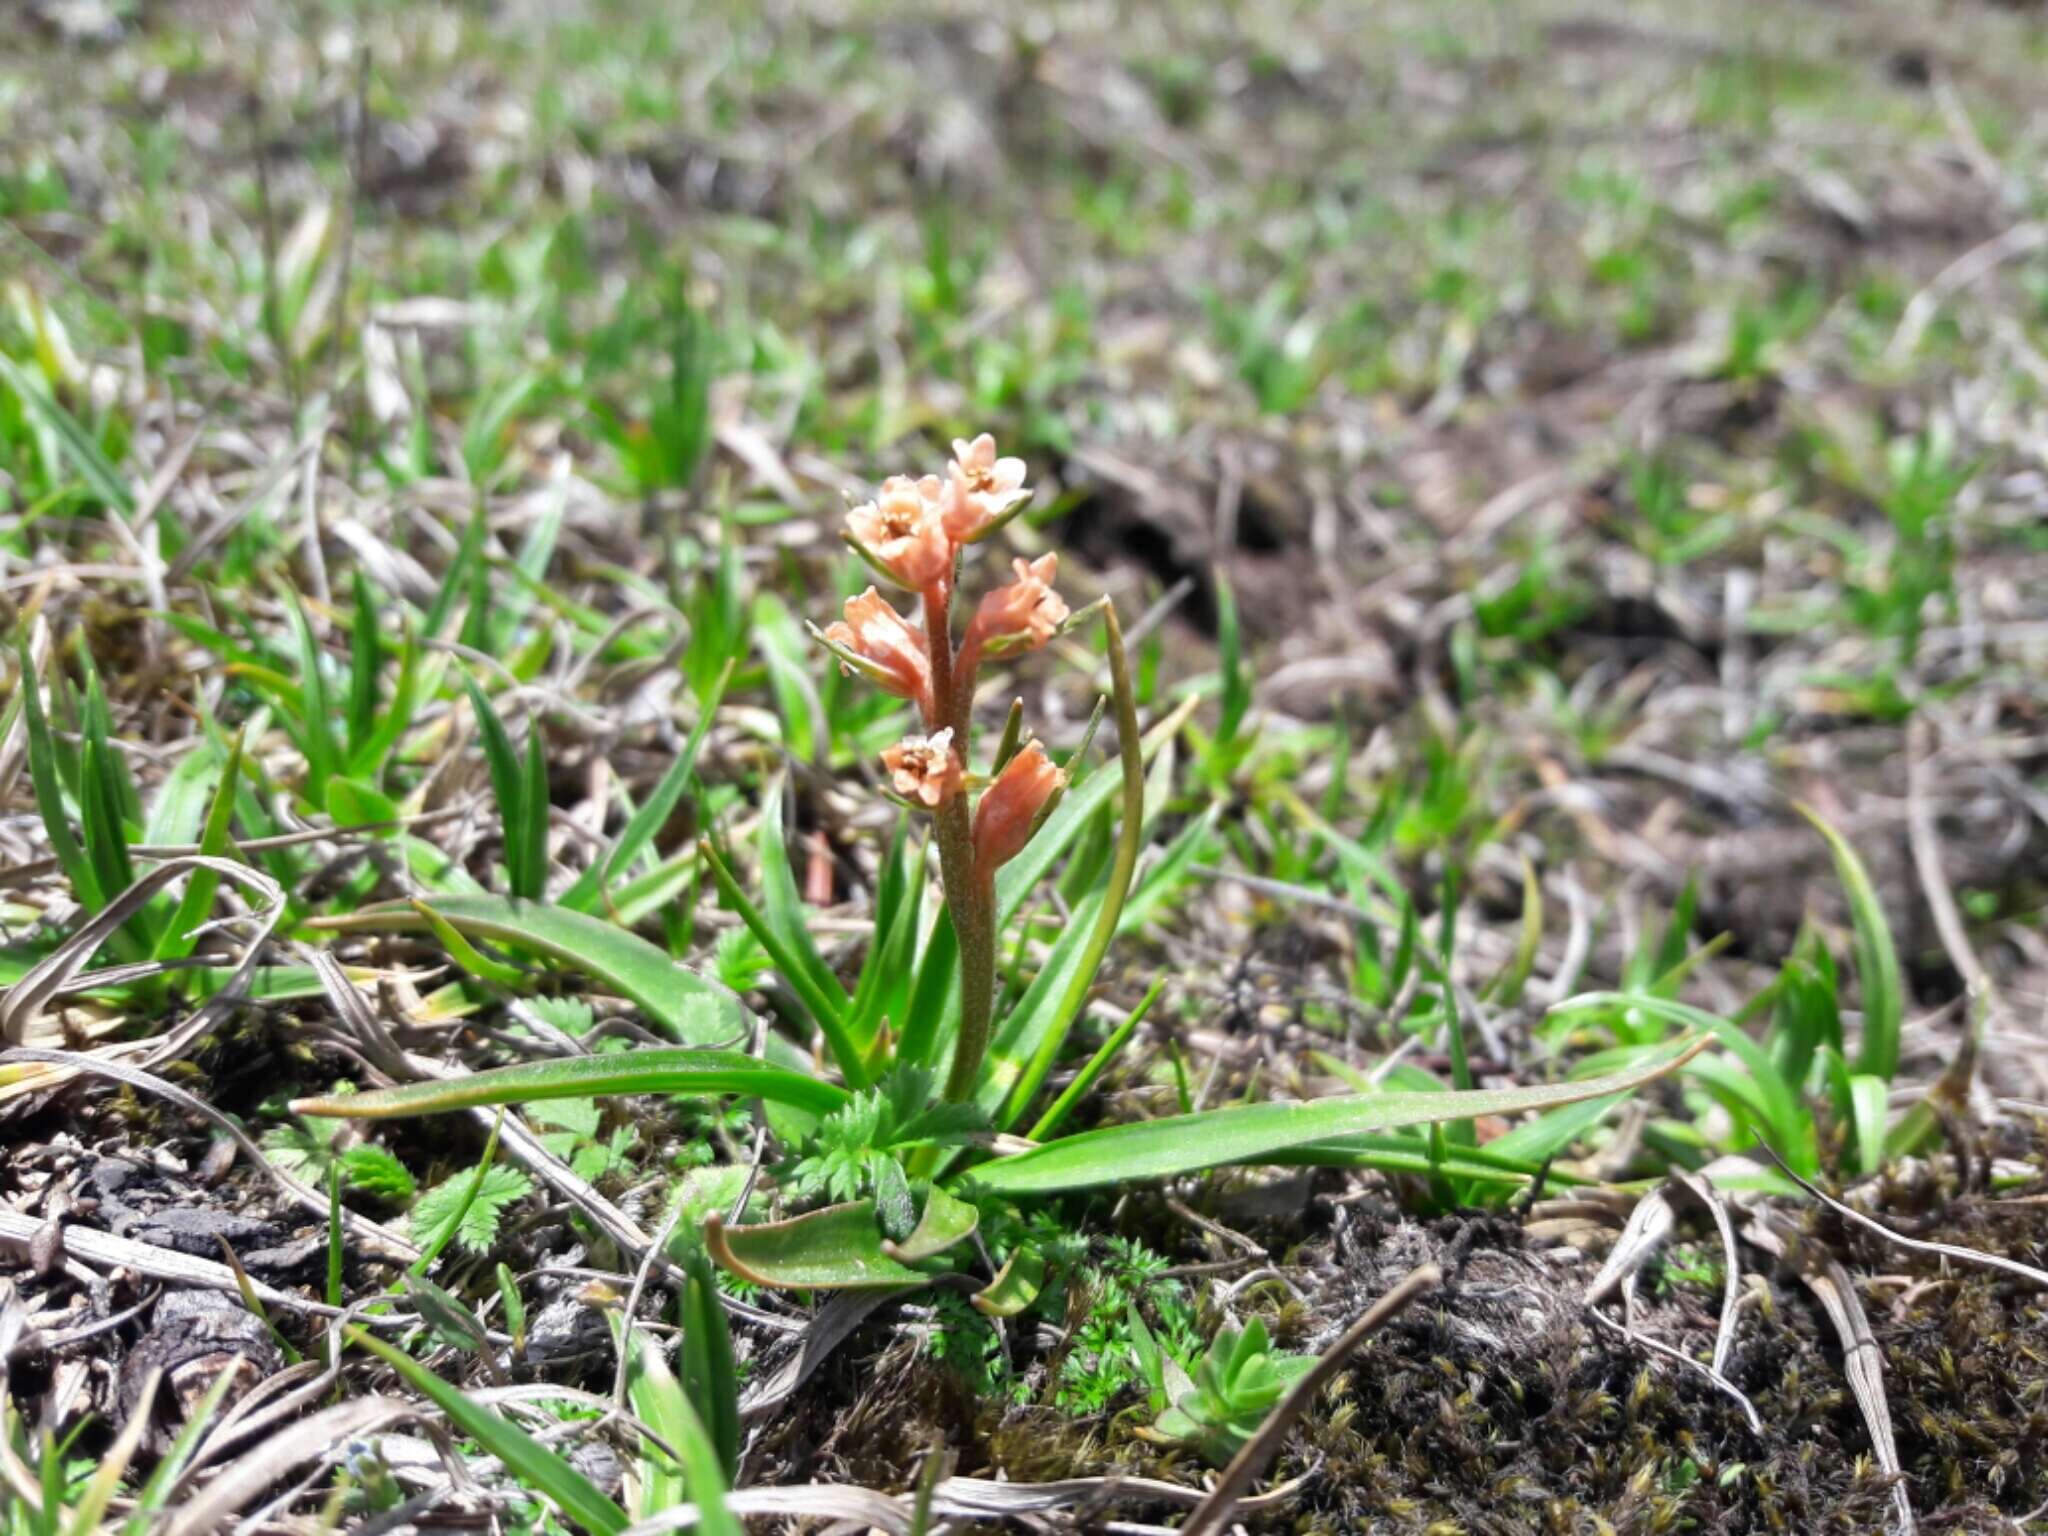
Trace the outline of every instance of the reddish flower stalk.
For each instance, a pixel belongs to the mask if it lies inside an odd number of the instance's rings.
[[[958,440],[946,478],[891,476],[876,498],[849,512],[847,539],[871,566],[921,597],[922,635],[872,588],[846,604],[845,617],[819,636],[849,670],[857,670],[886,691],[915,702],[924,728],[882,754],[895,790],[933,816],[942,882],[958,942],[962,1012],[945,1098],[962,1101],[974,1093],[991,1036],[997,916],[994,882],[997,868],[1023,849],[1043,807],[1065,779],[1036,741],[1014,756],[971,808],[964,778],[971,740],[973,691],[982,659],[1020,655],[1045,645],[1070,615],[1053,588],[1057,556],[1014,562],[1015,579],[984,595],[959,646],[952,635],[951,600],[963,553],[976,540],[993,534],[1030,496],[1022,460],[998,457],[993,439]]]

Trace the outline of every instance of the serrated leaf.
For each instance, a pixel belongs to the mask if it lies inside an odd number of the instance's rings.
[[[488,1252],[496,1237],[505,1209],[531,1192],[533,1182],[523,1171],[495,1163],[487,1169],[454,1234],[454,1240],[471,1253],[480,1256]],[[473,1170],[465,1170],[422,1194],[409,1215],[409,1232],[418,1240],[429,1240],[460,1208],[474,1179]]]

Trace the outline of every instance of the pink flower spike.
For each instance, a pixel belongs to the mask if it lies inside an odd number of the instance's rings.
[[[824,632],[826,640],[870,664],[874,681],[888,693],[917,702],[922,715],[929,719],[932,708],[931,671],[926,638],[909,624],[872,585],[857,597],[849,598],[844,605],[845,621],[832,623]]]
[[[1068,618],[1071,610],[1050,585],[1057,575],[1057,554],[1049,553],[1035,561],[1013,560],[1014,580],[984,595],[968,628],[963,654],[977,659],[1025,653],[1044,646]]]
[[[953,731],[949,728],[929,735],[911,734],[882,752],[882,762],[891,774],[895,790],[906,799],[920,803],[929,809],[936,809],[960,791],[962,780],[962,765],[952,749]]]
[[[1052,794],[1065,783],[1064,773],[1051,762],[1038,741],[1033,740],[1014,756],[980,798],[972,834],[977,869],[985,879],[1021,851],[1029,840],[1035,819]]]
[[[949,479],[944,502],[944,525],[947,535],[957,542],[966,542],[1033,493],[1023,484],[1027,467],[1020,457],[998,457],[994,437],[984,432],[971,442],[957,439],[953,442],[954,459],[948,466]]]
[[[918,592],[951,579],[954,553],[942,516],[943,486],[936,475],[914,480],[906,476],[893,476],[883,482],[876,500],[856,506],[848,513],[847,530],[901,585]]]

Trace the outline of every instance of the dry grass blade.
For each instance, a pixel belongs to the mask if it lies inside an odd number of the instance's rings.
[[[25,1044],[28,1031],[51,1000],[62,992],[104,942],[164,887],[179,876],[205,869],[240,883],[260,895],[265,907],[252,917],[259,925],[259,932],[246,948],[244,959],[225,991],[231,994],[254,964],[262,945],[283,912],[284,891],[272,878],[232,860],[193,855],[168,860],[137,880],[23,975],[0,1002],[0,1040],[10,1045]]]
[[[1442,1272],[1432,1263],[1416,1267],[1360,1316],[1291,1388],[1254,1435],[1237,1452],[1209,1495],[1182,1526],[1183,1536],[1205,1536],[1225,1529],[1243,1497],[1276,1455],[1288,1430],[1296,1419],[1349,1360],[1361,1343],[1420,1297],[1441,1284]]]
[[[106,1077],[162,1098],[217,1127],[265,1174],[305,1210],[324,1220],[329,1212],[329,1197],[298,1180],[263,1154],[260,1147],[235,1120],[192,1094],[144,1070],[91,1054],[51,1049],[22,1047],[0,1053],[0,1063],[20,1061],[64,1066],[81,1075]],[[352,1233],[387,1256],[407,1261],[418,1257],[418,1248],[380,1225],[344,1208],[341,1219]]]
[[[1732,1346],[1735,1323],[1739,1305],[1741,1268],[1736,1233],[1727,1204],[1709,1180],[1684,1170],[1676,1170],[1672,1176],[1705,1205],[1713,1219],[1723,1247],[1724,1265],[1724,1294],[1712,1363],[1713,1372],[1718,1376],[1725,1372],[1727,1357]]]
[[[787,1402],[829,1356],[880,1306],[906,1292],[879,1289],[838,1292],[802,1326],[799,1345],[773,1373],[760,1380],[741,1402],[742,1422],[756,1421]]]
[[[308,1460],[342,1456],[357,1437],[418,1416],[418,1407],[399,1399],[382,1395],[358,1398],[331,1406],[295,1424],[240,1455],[175,1512],[163,1528],[163,1536],[200,1536],[220,1529],[227,1520]]]
[[[1788,1234],[1768,1212],[1749,1222],[1743,1232],[1750,1241],[1781,1260],[1796,1255],[1801,1280],[1821,1304],[1836,1331],[1844,1356],[1844,1370],[1865,1422],[1880,1469],[1894,1480],[1892,1491],[1900,1536],[1912,1536],[1917,1528],[1899,1457],[1884,1384],[1882,1356],[1846,1269],[1830,1255],[1815,1252],[1795,1234]]]
[[[1586,1290],[1584,1300],[1590,1305],[1596,1305],[1607,1298],[1644,1264],[1668,1238],[1675,1225],[1675,1210],[1666,1190],[1660,1187],[1642,1197],[1631,1212],[1606,1261]]]
[[[2003,1256],[1952,1244],[1923,1240],[1906,1236],[1826,1193],[1787,1167],[1774,1151],[1766,1147],[1782,1171],[1807,1193],[1840,1216],[1902,1248],[1968,1264],[1997,1269],[2048,1290],[2048,1271]]]
[[[63,1227],[64,1251],[74,1258],[104,1268],[124,1267],[151,1278],[238,1295],[239,1287],[233,1271],[225,1265],[76,1224]],[[23,1254],[44,1224],[36,1218],[0,1208],[0,1250],[13,1250]],[[339,1316],[338,1310],[252,1279],[251,1287],[266,1304],[324,1316]],[[413,1325],[410,1317],[380,1320],[390,1324]]]

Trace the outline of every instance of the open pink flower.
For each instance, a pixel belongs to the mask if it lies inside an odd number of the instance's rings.
[[[928,735],[911,734],[882,752],[882,761],[891,774],[896,791],[905,798],[935,809],[960,791],[962,780],[962,765],[952,748],[954,732],[949,728]]]
[[[966,634],[964,654],[977,659],[983,656],[999,657],[1027,652],[1044,646],[1069,616],[1069,607],[1050,587],[1057,574],[1057,554],[1049,553],[1035,561],[1013,560],[1014,580],[984,595]]]
[[[951,578],[954,552],[942,518],[942,484],[936,475],[917,480],[899,475],[884,480],[876,500],[856,506],[848,513],[848,531],[904,586],[919,592]]]
[[[927,720],[932,712],[931,668],[926,639],[872,586],[844,603],[845,621],[832,623],[825,631],[826,640],[870,664],[872,679],[887,692],[916,702]]]
[[[944,529],[953,540],[965,541],[1032,493],[1023,483],[1027,470],[1022,458],[998,457],[993,436],[985,432],[971,441],[953,441],[954,458],[948,467],[949,480],[944,503]]]
[[[1029,839],[1033,823],[1050,796],[1065,783],[1065,775],[1050,761],[1039,742],[1034,739],[1014,756],[982,796],[971,832],[977,868],[986,877],[1021,851]]]

